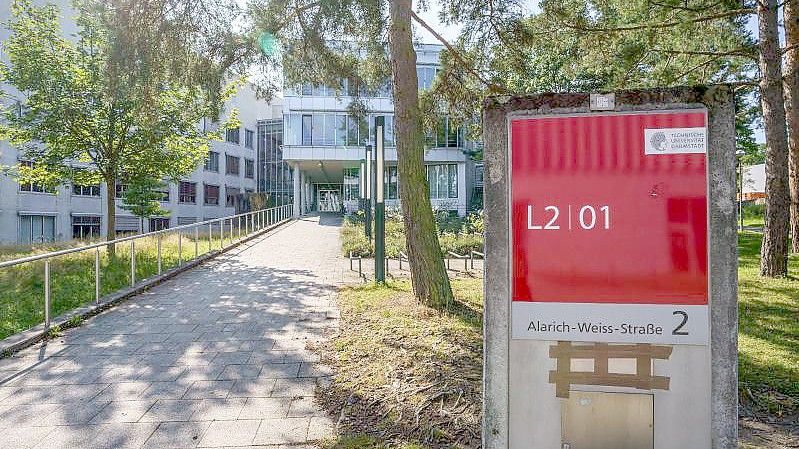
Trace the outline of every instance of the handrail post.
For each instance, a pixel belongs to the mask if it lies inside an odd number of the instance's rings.
[[[182,266],[182,231],[178,230],[178,266]]]
[[[157,239],[157,269],[158,275],[162,275],[162,251],[161,253],[162,245],[162,234],[158,234]]]
[[[95,250],[95,302],[99,304],[100,298],[100,251],[99,246]]]
[[[238,240],[241,240],[242,236],[241,229],[241,217],[239,214],[238,219]]]
[[[44,298],[45,328],[48,329],[51,323],[50,320],[50,304],[51,300],[50,283],[50,260],[45,258],[44,269]]]
[[[195,225],[194,229],[195,233],[194,231],[195,236],[194,243],[195,254],[194,259],[197,259],[199,256],[199,247],[198,249],[199,242],[199,227]]]
[[[213,237],[212,230],[212,222],[209,222],[208,227],[209,231],[208,236],[209,234],[208,241],[209,255],[212,251],[212,235]]]
[[[135,286],[136,278],[135,268],[136,263],[135,250],[135,239],[131,240],[130,251],[131,267],[130,286],[133,287]]]
[[[219,225],[220,223],[220,252],[223,248],[224,250],[224,225],[223,220],[220,220]]]

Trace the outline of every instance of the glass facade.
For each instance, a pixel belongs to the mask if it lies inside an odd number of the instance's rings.
[[[51,242],[55,240],[55,217],[47,215],[21,215],[19,218],[19,235],[18,239],[19,243],[24,244]]]
[[[357,200],[360,198],[359,185],[360,181],[359,172],[360,172],[359,168],[344,168],[344,174],[343,195],[345,201],[352,200]]]
[[[420,91],[430,89],[431,87],[437,71],[437,66],[417,66],[417,74],[418,88]]]
[[[364,119],[360,119],[341,113],[297,113],[293,114],[286,114],[284,118],[285,126],[285,145],[320,146],[362,146],[371,142],[374,130],[374,120],[376,116],[381,115],[385,117],[386,128],[385,132],[386,146],[391,147],[395,146],[394,129],[394,116],[390,114],[378,114],[370,115]]]
[[[379,98],[390,98],[392,95],[392,87],[388,79],[375,89],[370,89],[353,79],[342,79],[337,86],[314,85],[307,82],[301,86],[285,89],[287,95],[323,97],[350,96],[372,97]]]
[[[430,199],[437,199],[458,198],[458,183],[457,164],[435,164],[435,165],[426,165],[428,183],[430,188]]]
[[[257,146],[258,154],[258,167],[257,180],[258,190],[268,194],[273,201],[274,205],[290,204],[293,193],[293,186],[291,169],[287,163],[283,161],[283,119],[272,119],[259,122]]]
[[[398,183],[397,166],[389,166],[385,168],[384,179],[384,191],[385,199],[399,199]]]

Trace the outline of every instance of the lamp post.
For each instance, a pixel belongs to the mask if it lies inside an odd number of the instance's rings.
[[[740,149],[736,151],[736,160],[738,167],[739,188],[738,191],[738,204],[739,226],[739,231],[744,231],[743,204],[743,188],[744,182],[743,163],[742,158],[745,154],[745,150]]]
[[[385,216],[384,193],[384,146],[385,116],[379,116],[375,118],[375,146],[376,152],[375,157],[376,161],[375,206],[375,281],[379,283],[385,282]]]
[[[366,145],[365,156],[365,192],[364,196],[365,220],[365,234],[371,244],[372,237],[371,232],[371,204],[372,194],[371,190],[372,178],[372,145]]]

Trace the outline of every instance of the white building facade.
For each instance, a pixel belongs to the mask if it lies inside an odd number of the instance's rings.
[[[386,87],[371,93],[360,93],[369,111],[367,120],[358,120],[347,113],[356,86],[350,86],[345,79],[339,92],[324,86],[306,85],[284,91],[282,157],[297,176],[293,184],[296,212],[306,213],[312,210],[335,212],[352,212],[358,209],[360,169],[360,162],[365,156],[365,144],[373,145],[374,121],[377,116],[385,116],[386,166],[384,175],[386,208],[398,208],[400,199],[398,186],[396,140],[403,137],[394,135],[394,106],[390,88]],[[473,188],[471,162],[466,153],[474,144],[467,141],[462,127],[452,126],[446,118],[436,131],[427,136],[425,162],[432,206],[437,210],[444,210],[463,215],[467,212]],[[438,68],[441,45],[417,45],[417,71],[420,89],[429,88]]]
[[[240,127],[226,131],[223,142],[212,141],[208,159],[185,178],[166,183],[161,207],[169,213],[163,217],[136,217],[121,206],[121,199],[116,200],[116,230],[123,233],[144,232],[235,214],[241,207],[241,194],[257,191],[257,136],[259,120],[281,116],[281,109],[257,98],[252,88],[246,85],[227,103],[226,114],[237,108]],[[18,244],[24,245],[77,238],[96,238],[106,233],[106,198],[109,193],[104,185],[86,186],[67,184],[50,191],[36,184],[19,184],[12,174],[1,174],[0,179],[0,245]],[[0,166],[12,166],[26,162],[22,153],[8,142],[0,140]],[[76,33],[74,22],[69,15],[68,1],[60,0],[63,32],[68,35]],[[5,22],[10,18],[10,2],[0,2],[0,21]],[[10,95],[10,102],[24,97],[8,85],[1,85],[2,90]],[[10,35],[7,29],[0,27],[0,42]],[[126,187],[118,183],[116,195]],[[197,126],[215,126],[208,122]],[[0,53],[0,58],[6,61],[6,57]]]

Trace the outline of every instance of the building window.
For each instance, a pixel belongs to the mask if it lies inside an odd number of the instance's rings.
[[[244,174],[245,178],[253,179],[254,177],[254,160],[249,159],[245,159],[245,172]]]
[[[398,183],[397,166],[387,166],[385,169],[384,183],[385,181],[384,190],[385,199],[398,199]]]
[[[237,198],[241,189],[228,186],[225,187],[226,199],[226,207],[236,207]]]
[[[420,91],[430,89],[431,87],[437,71],[436,67],[430,66],[417,66],[417,71],[418,87]]]
[[[197,217],[178,217],[177,220],[177,225],[180,226],[185,225],[192,224],[197,222]]]
[[[55,240],[55,217],[47,215],[22,215],[19,219],[19,242],[22,244],[29,244],[36,243],[51,242]]]
[[[346,168],[344,171],[344,200],[358,200],[360,197],[359,185],[360,181],[359,175],[360,169],[358,168]]]
[[[455,125],[447,116],[439,121],[435,129],[428,131],[427,138],[426,138],[428,146],[434,148],[448,148],[463,147],[465,144],[465,131],[463,127]]]
[[[33,182],[28,182],[26,183],[20,183],[19,186],[20,191],[25,192],[48,193],[53,194],[57,192],[54,188],[46,186],[44,184]],[[33,162],[29,161],[20,161],[18,165],[23,166],[30,168],[33,168],[34,166]]]
[[[435,199],[458,198],[457,180],[458,176],[457,169],[457,164],[438,164],[436,165],[427,165],[427,178],[430,189],[430,198]]]
[[[73,195],[80,196],[89,196],[100,197],[100,184],[88,185],[82,185],[73,183]]]
[[[196,193],[197,187],[195,182],[191,182],[181,181],[179,184],[179,202],[189,204],[196,204]]]
[[[230,128],[226,130],[226,135],[225,141],[231,143],[240,144],[240,128]]]
[[[232,175],[239,176],[240,172],[240,162],[239,157],[228,155],[226,155],[226,175]]]
[[[92,239],[100,236],[100,232],[101,216],[76,215],[72,215],[72,239]]]
[[[302,115],[302,124],[301,145],[311,145],[312,141],[313,115]]]
[[[115,185],[115,198],[122,198],[127,190],[128,190],[129,185],[127,184],[117,182]]]
[[[218,185],[204,184],[204,205],[219,205],[219,192],[220,188]]]
[[[219,153],[214,151],[209,151],[208,157],[205,161],[204,170],[212,172],[219,172]]]
[[[245,147],[249,149],[253,149],[254,147],[254,131],[247,129],[245,129]]]
[[[170,219],[167,217],[155,217],[149,219],[149,232],[159,231],[164,229],[168,229],[170,226]]]

